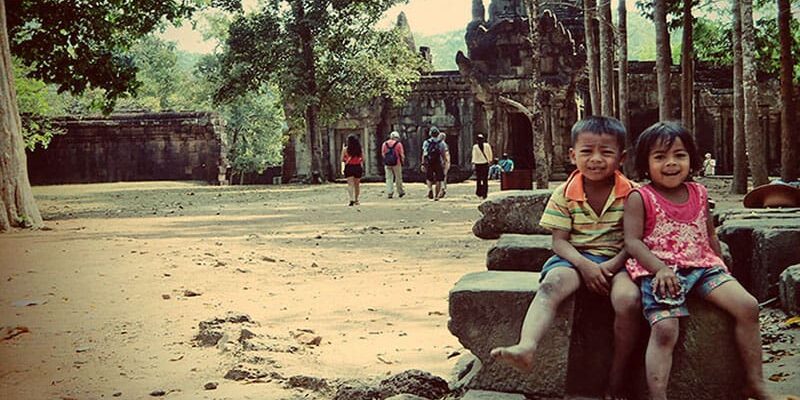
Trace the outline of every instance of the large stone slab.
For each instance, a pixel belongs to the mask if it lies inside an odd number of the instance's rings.
[[[783,208],[761,209],[739,208],[732,208],[734,209],[713,210],[712,215],[716,226],[723,225],[726,221],[743,220],[783,219],[796,219],[800,218],[800,208]]]
[[[492,193],[477,209],[484,215],[473,224],[473,232],[477,237],[485,239],[496,239],[505,233],[532,234],[549,234],[549,231],[539,226],[539,222],[545,206],[552,192],[548,190],[515,190],[513,191],[504,191]]]
[[[539,360],[531,373],[523,374],[502,363],[496,362],[489,354],[492,348],[516,343],[525,313],[538,287],[538,273],[488,271],[466,274],[450,292],[450,320],[447,327],[459,340],[461,344],[480,359],[482,366],[468,387],[473,389],[520,393],[543,397],[556,397],[565,395],[569,342],[574,301],[570,300],[562,304],[537,356]]]
[[[562,397],[566,395],[600,396],[604,391],[611,360],[613,340],[613,313],[608,300],[583,290],[563,303],[557,313],[555,322],[547,333],[538,353],[536,367],[528,374],[522,374],[491,359],[488,353],[493,347],[517,343],[522,320],[537,289],[538,274],[525,272],[488,271],[465,275],[450,292],[450,330],[464,346],[475,354],[484,364],[468,387],[476,389],[521,393],[537,397]],[[669,390],[671,399],[741,399],[740,392],[743,374],[733,335],[733,321],[726,313],[709,303],[691,296],[688,305],[692,317],[681,319],[681,333],[675,351]],[[643,354],[640,348],[628,369],[635,372],[630,379],[631,386],[641,398],[645,398]],[[646,340],[647,330],[643,328],[642,341]]]
[[[777,289],[778,277],[783,270],[790,265],[800,263],[800,252],[797,247],[800,242],[800,218],[764,218],[760,219],[728,219],[718,230],[720,239],[728,244],[733,261],[730,266],[732,274],[760,301],[764,301],[777,295]]]
[[[786,268],[781,274],[779,286],[779,295],[782,307],[789,315],[800,315],[800,264]]]
[[[546,261],[554,254],[552,250],[552,235],[545,235],[503,234],[497,242],[487,251],[487,270],[539,272]]]

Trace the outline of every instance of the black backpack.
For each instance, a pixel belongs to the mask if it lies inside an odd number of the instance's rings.
[[[394,166],[398,164],[398,158],[394,148],[400,142],[396,141],[393,145],[389,146],[387,144],[387,152],[383,155],[384,165],[389,166]]]
[[[441,165],[442,152],[440,147],[439,142],[429,138],[428,143],[427,154],[425,158],[425,164],[430,165],[436,166]]]

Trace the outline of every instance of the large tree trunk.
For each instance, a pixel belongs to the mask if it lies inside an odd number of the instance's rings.
[[[691,134],[695,136],[694,127],[693,96],[694,80],[694,62],[693,39],[693,29],[692,0],[684,0],[683,15],[683,29],[681,59],[681,115],[682,123]]]
[[[758,92],[755,56],[755,44],[754,27],[752,11],[752,0],[741,0],[742,54],[743,73],[742,78],[745,108],[744,113],[747,153],[754,185],[757,186],[769,183],[764,138],[761,133],[759,121]]]
[[[670,74],[671,54],[668,31],[666,21],[666,0],[654,0],[654,20],[656,35],[656,62],[659,112],[659,119],[663,122],[672,118],[669,100],[670,96]]]
[[[311,162],[311,183],[320,183],[324,180],[329,180],[333,178],[327,174],[331,169],[326,167],[329,163],[323,158],[322,139],[319,124],[318,86],[316,79],[316,67],[314,49],[314,35],[305,17],[305,8],[302,1],[296,0],[291,3],[297,25],[297,30],[301,47],[301,59],[304,67],[303,84],[307,97],[304,102],[304,116],[306,124],[306,134],[310,148]]]
[[[585,51],[586,50],[590,105],[585,106],[592,109],[586,111],[586,115],[601,115],[601,98],[599,86],[599,73],[600,67],[599,52],[599,48],[596,44],[597,42],[596,31],[597,26],[596,15],[596,5],[595,0],[583,0],[584,6]]]
[[[549,185],[550,166],[548,160],[547,152],[552,150],[552,148],[546,148],[545,131],[542,108],[543,100],[541,84],[540,49],[539,13],[537,0],[526,0],[525,4],[528,15],[529,27],[529,36],[531,44],[531,56],[533,60],[530,79],[532,84],[533,92],[533,97],[532,108],[529,115],[533,137],[534,161],[536,165],[536,188],[543,189],[547,189]]]
[[[744,100],[742,84],[742,80],[741,15],[740,11],[741,5],[739,0],[733,0],[733,19],[733,124],[733,180],[731,184],[731,193],[736,194],[743,194],[747,192],[747,167],[746,144],[744,129]]]
[[[629,152],[624,165],[625,174],[632,177],[634,173],[634,159],[632,150],[634,145],[634,139],[633,132],[630,132],[630,122],[628,106],[629,99],[628,76],[628,57],[627,34],[627,10],[625,1],[618,1],[618,58],[619,62],[618,77],[619,92],[618,97],[619,119],[627,130],[626,141],[626,148]]]
[[[798,179],[797,136],[795,124],[795,105],[793,95],[793,60],[791,50],[792,41],[790,27],[790,23],[792,18],[789,0],[778,0],[778,22],[780,41],[781,85],[781,178],[785,181],[793,181]]]
[[[0,215],[0,232],[9,230],[13,227],[41,227],[43,222],[33,196],[28,177],[25,149],[17,103],[14,81],[9,39],[6,26],[6,17],[4,0],[0,0],[0,68],[0,120],[2,132],[0,138],[0,178],[1,182],[0,205],[3,211]]]
[[[600,79],[601,111],[604,116],[614,116],[614,103],[613,99],[614,87],[613,70],[614,59],[613,54],[614,50],[613,39],[613,23],[611,17],[611,13],[610,0],[599,0],[598,7],[598,13],[600,44]]]

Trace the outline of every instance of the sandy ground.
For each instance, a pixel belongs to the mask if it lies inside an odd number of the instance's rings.
[[[33,189],[49,230],[12,232],[0,236],[0,327],[26,327],[29,331],[0,342],[0,399],[56,399],[149,398],[150,392],[163,390],[170,399],[282,399],[323,398],[331,394],[286,387],[284,378],[299,375],[322,378],[332,383],[349,379],[372,379],[415,367],[449,379],[462,348],[447,329],[447,292],[464,273],[485,270],[485,254],[492,242],[473,237],[470,227],[479,216],[473,183],[450,185],[448,197],[438,202],[427,201],[422,184],[410,184],[406,198],[386,200],[380,184],[365,184],[360,207],[347,207],[344,185],[300,186],[216,187],[187,182],[148,182],[37,187]],[[263,338],[261,350],[243,355],[222,342],[218,347],[197,347],[192,340],[201,321],[224,316],[226,312],[246,313],[255,322],[248,327]],[[765,366],[768,375],[781,374],[771,385],[782,393],[800,392],[800,357],[791,354],[798,331],[777,330],[779,350]],[[227,371],[244,360],[259,363],[267,376],[255,384],[223,379]],[[740,199],[727,196],[718,204],[729,207]],[[215,390],[203,389],[209,381],[219,384]],[[780,314],[771,318],[776,325],[785,317]],[[318,337],[319,345],[301,343]],[[498,190],[496,181],[489,190]]]

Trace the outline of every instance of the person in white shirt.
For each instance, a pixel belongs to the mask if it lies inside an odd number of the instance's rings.
[[[489,165],[493,157],[491,146],[487,143],[484,135],[480,133],[477,136],[476,143],[472,149],[472,162],[474,165],[476,176],[476,195],[481,198],[486,199],[488,192],[488,175]]]

